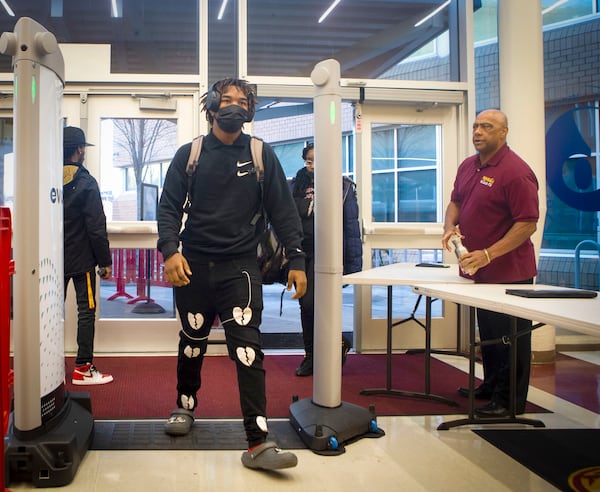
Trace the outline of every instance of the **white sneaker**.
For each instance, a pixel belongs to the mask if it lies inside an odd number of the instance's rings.
[[[98,371],[92,363],[88,363],[86,364],[75,368],[73,372],[72,381],[72,385],[100,385],[109,383],[113,381],[113,376],[109,374],[104,374]]]

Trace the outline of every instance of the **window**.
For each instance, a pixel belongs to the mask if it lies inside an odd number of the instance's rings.
[[[399,125],[390,127],[386,125],[374,125],[372,133],[372,201],[373,221],[378,222],[438,222],[438,177],[441,167],[441,127],[437,125]]]
[[[305,166],[302,160],[302,151],[308,141],[301,141],[303,142],[298,142],[279,144],[273,144],[273,148],[281,164],[286,176],[289,178],[293,178],[301,167]]]
[[[278,144],[273,144],[273,148],[280,161],[285,173],[288,178],[293,178],[300,168],[304,166],[302,159],[302,151],[308,142],[312,142],[312,138],[298,142]],[[353,139],[353,135],[344,135],[342,138],[342,174],[349,177],[350,179],[354,179],[354,164]]]
[[[542,10],[542,18],[543,26],[545,27],[564,22],[577,20],[581,18],[598,12],[597,0],[542,0],[541,4]],[[498,0],[482,0],[482,7],[474,13],[474,39],[476,44],[484,42],[497,41],[497,10]]]
[[[424,262],[436,263],[443,261],[443,251],[439,249],[372,249],[372,267],[377,267],[389,264],[406,263],[414,264]],[[420,297],[415,301],[415,294],[410,286],[394,286],[392,290],[392,302],[395,307],[395,316],[405,318],[414,315],[419,318],[425,317],[425,302],[420,302]],[[374,286],[370,289],[372,293],[371,312],[373,318],[387,319],[387,287],[379,286]],[[432,303],[432,317],[442,317],[443,303]]]
[[[302,150],[308,142],[314,142],[314,117],[312,101],[301,103],[274,99],[272,105],[265,96],[260,100],[263,107],[257,114],[254,125],[254,134],[270,144],[278,157],[287,177],[292,179],[304,165],[302,158]],[[353,106],[349,103],[343,102],[341,106],[342,116],[342,173],[354,180],[354,138],[352,134],[354,121],[353,114]]]
[[[118,16],[111,10],[111,1],[83,0],[63,1],[61,8],[57,8],[48,1],[26,1],[12,2],[17,17],[29,17],[34,19],[55,35],[59,43],[96,44],[106,44],[111,46],[111,72],[134,74],[197,74],[199,69],[199,29],[198,0],[179,0],[172,2],[153,0],[132,0],[116,2]],[[0,32],[13,31],[15,18],[0,15]],[[0,59],[0,72],[12,72],[10,57],[3,55]],[[229,30],[228,37],[235,39]]]
[[[125,119],[104,119],[101,123],[101,174],[100,187],[105,201],[104,206],[108,221],[134,221],[141,219],[141,194],[142,184],[154,185],[161,188],[171,159],[177,149],[177,126],[175,120],[161,119],[123,118]]]
[[[598,180],[598,174],[600,167],[600,154],[596,145],[600,140],[600,102],[596,101],[581,105],[564,107],[548,116],[546,169],[547,189],[547,209],[542,247],[546,249],[562,249],[573,250],[580,241],[588,239],[598,241],[600,206],[600,188]]]
[[[172,286],[165,278],[164,271],[164,263],[161,253],[155,249],[111,248],[112,264],[112,277],[100,280],[100,314],[103,319],[118,318],[175,318],[175,309],[174,294]]]

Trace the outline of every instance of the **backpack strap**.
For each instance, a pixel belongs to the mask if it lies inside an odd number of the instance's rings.
[[[202,149],[203,135],[200,135],[193,139],[188,161],[186,166],[187,182],[187,188],[186,199],[183,208],[184,213],[188,213],[191,208],[191,193],[194,174],[197,168],[200,154]]]
[[[253,217],[251,221],[251,225],[256,225],[261,216],[264,215],[264,207],[263,203],[264,191],[264,165],[262,156],[263,146],[263,140],[257,137],[251,137],[250,146],[251,154],[256,176],[261,188],[261,203],[259,209]],[[265,228],[267,222],[265,214]]]
[[[200,135],[193,139],[188,161],[186,166],[187,184],[187,190],[186,199],[182,210],[187,214],[191,207],[191,194],[193,178],[197,168],[202,146],[204,136]],[[263,140],[257,137],[251,137],[250,146],[251,154],[255,172],[258,181],[261,187],[261,210],[257,213],[252,220],[253,226],[257,222],[261,215],[263,210],[262,203],[264,176],[264,165],[262,156],[263,146]]]
[[[263,145],[263,140],[257,137],[251,137],[250,146],[251,153],[257,179],[261,186],[262,187],[264,180],[264,165],[262,157]]]

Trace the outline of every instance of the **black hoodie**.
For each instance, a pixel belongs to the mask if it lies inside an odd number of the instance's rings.
[[[192,207],[186,220],[184,230],[180,233],[183,216],[183,207],[187,192],[187,176],[185,171],[192,143],[185,144],[178,149],[167,172],[158,210],[158,227],[159,237],[157,246],[165,259],[177,251],[181,239],[184,257],[195,258],[229,258],[255,254],[262,229],[261,222],[253,223],[253,219],[260,210],[261,190],[255,173],[250,150],[250,136],[242,133],[232,145],[224,144],[210,132],[204,139],[197,169],[193,176],[192,195]],[[264,208],[280,240],[285,246],[291,269],[304,270],[304,254],[301,249],[302,229],[283,170],[272,148],[266,142],[263,146],[264,180]]]

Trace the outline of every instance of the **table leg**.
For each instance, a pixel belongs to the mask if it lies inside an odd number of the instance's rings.
[[[460,356],[464,357],[468,357],[468,353],[463,352],[461,349],[461,321],[460,308],[457,314],[457,327],[456,346],[456,350],[435,349],[431,349],[430,354],[449,355]],[[419,298],[411,315],[412,320],[413,319],[421,326],[425,329],[425,325],[415,318],[415,314],[418,307],[419,301],[422,295],[419,295]],[[410,349],[405,352],[410,355],[415,354],[423,353],[426,351],[423,349]]]
[[[517,321],[516,317],[511,317],[511,334],[509,338],[510,348],[510,374],[509,415],[505,417],[491,418],[479,418],[474,415],[474,391],[475,369],[475,307],[469,307],[469,334],[470,338],[469,361],[469,412],[467,418],[444,422],[438,426],[437,430],[447,430],[454,427],[465,425],[502,424],[511,423],[530,425],[537,427],[545,427],[545,424],[540,420],[516,417],[515,413],[516,401],[516,371],[517,353],[516,349],[517,339]]]
[[[368,395],[386,395],[410,397],[442,402],[452,406],[458,406],[456,401],[438,395],[430,394],[430,367],[431,345],[431,305],[432,299],[427,296],[426,313],[426,324],[425,328],[426,338],[425,361],[425,393],[392,389],[392,348],[393,340],[392,335],[393,327],[411,320],[418,321],[413,317],[421,297],[420,295],[416,302],[415,309],[409,318],[393,323],[392,302],[392,286],[388,286],[387,316],[386,379],[386,388],[375,388],[362,390],[359,394]]]

